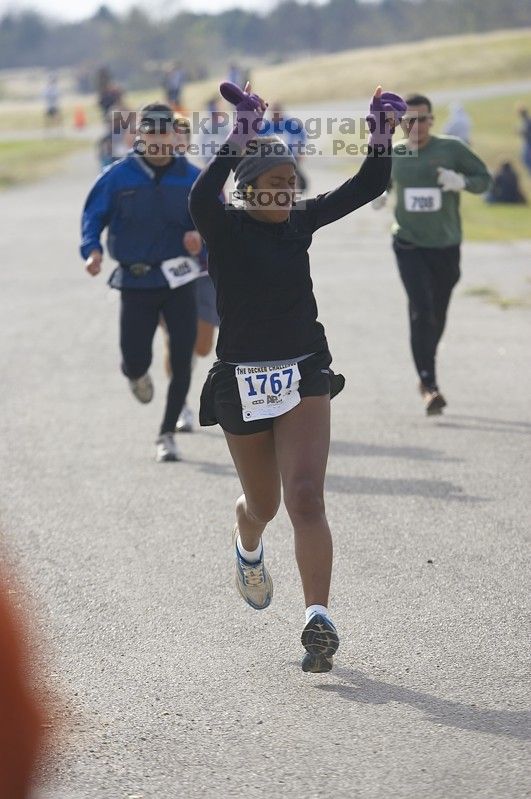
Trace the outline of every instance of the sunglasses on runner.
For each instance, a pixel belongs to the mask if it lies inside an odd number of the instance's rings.
[[[140,123],[139,131],[144,134],[167,134],[173,132],[173,121],[170,119],[144,120]]]
[[[417,122],[422,123],[433,119],[433,115],[429,114],[430,115],[408,116],[404,116],[402,119],[403,122],[407,124]]]
[[[171,119],[167,118],[157,118],[155,119],[146,119],[141,122],[139,128],[140,132],[146,134],[167,134],[173,132],[184,134],[190,134],[190,124],[189,120],[182,118]]]
[[[147,123],[143,122],[139,127],[139,131],[144,134],[167,134],[172,132],[172,127],[171,123],[161,125],[159,124]]]

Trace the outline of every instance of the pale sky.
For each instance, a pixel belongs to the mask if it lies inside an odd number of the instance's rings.
[[[135,3],[131,0],[108,0],[107,4],[111,9],[120,13],[135,5],[156,16],[167,16],[182,10],[213,13],[235,7],[245,8],[249,10],[265,12],[276,4],[279,0],[139,0]],[[0,0],[0,15],[9,10],[15,11],[30,8],[44,12],[48,15],[67,20],[77,20],[92,15],[103,3],[99,0]],[[313,0],[313,2],[323,3],[327,0]]]

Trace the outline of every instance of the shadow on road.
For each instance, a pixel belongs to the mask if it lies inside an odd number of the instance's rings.
[[[433,449],[408,446],[385,446],[339,440],[332,440],[330,447],[330,453],[332,456],[337,455],[343,455],[355,457],[394,457],[408,459],[432,461],[441,461],[454,463],[461,462],[461,459],[447,457],[442,451]]]
[[[332,493],[339,493],[355,495],[410,496],[416,496],[468,503],[478,503],[490,501],[487,497],[472,496],[465,494],[462,488],[448,481],[413,478],[406,478],[400,479],[328,474],[326,478],[326,490]],[[187,463],[203,473],[214,475],[218,477],[236,477],[236,471],[232,463],[219,463],[187,459]]]
[[[479,417],[468,415],[453,414],[435,423],[437,428],[463,429],[481,432],[496,432],[506,434],[516,434],[531,435],[531,423],[522,421],[501,420],[489,417]]]
[[[452,418],[462,419],[470,421],[476,421],[482,423],[489,423],[496,425],[519,427],[528,428],[531,432],[531,422],[525,421],[503,420],[490,417],[480,417],[469,415],[457,414],[452,416]]]
[[[392,702],[407,704],[420,710],[427,714],[428,720],[434,723],[469,731],[486,733],[523,740],[531,740],[531,714],[524,711],[494,710],[481,709],[471,705],[438,698],[432,695],[370,678],[358,671],[335,666],[333,674],[348,684],[336,683],[315,686],[317,690],[335,693],[342,699],[354,702],[377,705]]]
[[[411,478],[398,479],[340,475],[328,474],[326,480],[326,489],[331,492],[350,494],[412,496],[419,496],[454,501],[476,503],[489,501],[486,497],[470,496],[464,493],[462,488],[448,481]]]
[[[236,476],[236,470],[232,462],[223,463],[219,463],[195,460],[187,457],[186,463],[195,467],[201,472],[218,476],[223,476],[232,477]]]

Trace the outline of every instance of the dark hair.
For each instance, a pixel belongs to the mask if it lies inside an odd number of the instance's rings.
[[[174,115],[174,111],[167,105],[163,103],[152,103],[142,107],[140,110],[140,117],[143,118],[149,116],[149,114],[154,112],[158,114],[167,114],[168,118],[173,119]]]
[[[432,111],[432,105],[430,100],[426,96],[419,94],[413,93],[406,96],[405,101],[409,106],[414,106],[427,105],[430,115]]]

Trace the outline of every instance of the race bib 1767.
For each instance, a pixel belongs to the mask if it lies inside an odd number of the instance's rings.
[[[435,212],[440,210],[442,206],[442,193],[440,188],[406,188],[404,191],[404,202],[406,210],[410,212]]]
[[[301,377],[297,362],[287,362],[272,366],[254,366],[237,365],[235,369],[242,409],[243,421],[249,421],[280,416],[298,405],[301,399],[298,389]]]

